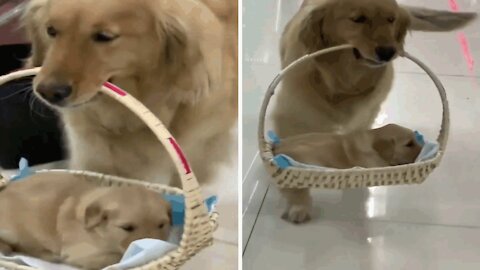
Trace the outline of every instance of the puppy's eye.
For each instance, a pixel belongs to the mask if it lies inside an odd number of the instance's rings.
[[[163,229],[164,227],[164,223],[161,223],[158,227],[159,229]]]
[[[47,30],[47,34],[51,37],[56,37],[58,33],[58,31],[52,26],[48,26],[46,32]]]
[[[352,21],[356,23],[365,23],[367,21],[367,17],[363,15],[359,15],[361,16],[358,16],[351,18]]]
[[[415,146],[415,142],[412,140],[410,141],[404,146],[409,147],[414,147]]]
[[[121,226],[121,230],[122,229],[127,232],[131,232],[135,231],[136,227],[133,225],[128,224],[130,225],[125,225]]]
[[[102,43],[107,43],[112,41],[118,38],[118,35],[113,34],[111,33],[103,32],[100,32],[93,34],[92,38],[95,42]]]
[[[394,23],[396,20],[396,18],[394,17],[391,17],[387,18],[387,21],[390,23]]]

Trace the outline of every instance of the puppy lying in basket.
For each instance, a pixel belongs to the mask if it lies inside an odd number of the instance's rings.
[[[289,157],[297,162],[333,168],[342,169],[357,167],[369,168],[391,166],[406,164],[415,162],[421,151],[423,146],[416,133],[411,130],[395,124],[390,124],[380,128],[363,131],[352,132],[347,134],[319,133],[311,133],[294,136],[283,139],[274,149],[274,153],[281,156],[276,158],[277,163],[281,163],[283,158]],[[288,159],[282,162],[290,162]]]
[[[88,269],[100,269],[109,265],[119,262],[130,243],[136,240],[147,238],[166,240],[170,232],[171,224],[171,207],[158,193],[150,191],[143,187],[100,187],[91,182],[82,180],[80,176],[65,174],[36,174],[24,180],[10,183],[5,189],[0,191],[0,253],[7,254],[13,252],[20,252],[46,260],[56,262],[62,262],[75,266]]]

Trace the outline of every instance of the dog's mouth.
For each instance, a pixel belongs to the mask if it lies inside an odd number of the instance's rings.
[[[363,61],[367,66],[374,68],[385,66],[388,62],[380,61],[366,57],[365,58],[357,48],[353,48],[353,54],[356,59],[359,60]]]

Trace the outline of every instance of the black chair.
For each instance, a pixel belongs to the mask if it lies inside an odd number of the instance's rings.
[[[13,169],[18,168],[18,163],[21,157],[27,158],[32,166],[61,160],[65,158],[65,151],[63,139],[63,131],[57,114],[45,105],[34,99],[31,89],[31,78],[24,78],[24,79],[13,81],[0,86],[0,167],[7,169]],[[0,74],[4,75],[17,69],[21,68],[22,60],[28,56],[30,49],[28,45],[6,45],[0,47]]]

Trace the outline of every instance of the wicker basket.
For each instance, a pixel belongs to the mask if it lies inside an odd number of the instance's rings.
[[[440,133],[437,139],[439,146],[439,150],[435,157],[429,160],[410,164],[395,166],[376,168],[327,169],[319,169],[290,167],[282,169],[277,166],[274,161],[273,144],[265,139],[265,120],[267,108],[271,98],[282,79],[290,70],[301,63],[323,54],[345,49],[352,49],[351,45],[343,45],[322,50],[316,52],[302,57],[292,63],[279,73],[270,85],[267,92],[261,108],[258,131],[260,155],[267,170],[273,178],[275,183],[281,188],[312,188],[339,189],[358,188],[378,186],[395,185],[418,184],[424,182],[430,173],[438,166],[442,159],[446,146],[448,138],[450,124],[449,119],[449,109],[445,89],[438,78],[426,65],[416,58],[405,52],[401,55],[414,62],[426,72],[433,81],[441,98],[443,113]]]
[[[94,181],[100,185],[105,186],[136,185],[144,186],[151,190],[164,194],[175,194],[184,196],[186,205],[184,230],[179,247],[163,257],[144,265],[132,269],[138,270],[157,269],[167,270],[177,269],[198,252],[213,243],[213,233],[217,226],[218,213],[214,212],[209,214],[205,205],[198,182],[185,157],[175,140],[159,119],[141,103],[124,91],[110,83],[106,83],[102,88],[102,92],[108,95],[124,105],[141,118],[157,137],[166,149],[170,157],[173,161],[180,176],[183,190],[162,185],[143,182],[141,181],[106,175],[93,172],[81,171],[59,170],[46,170],[38,173],[68,173],[78,175],[82,175],[84,180]],[[16,72],[0,77],[0,85],[12,80],[28,76],[34,76],[39,72],[40,68],[33,69]],[[33,270],[34,268],[0,260],[0,266],[9,269]],[[8,182],[4,180],[0,180],[0,185]]]

